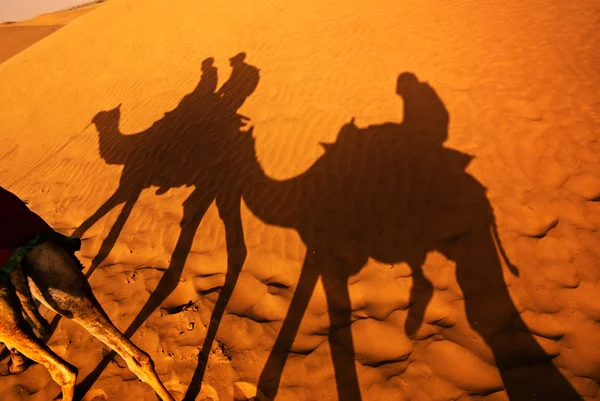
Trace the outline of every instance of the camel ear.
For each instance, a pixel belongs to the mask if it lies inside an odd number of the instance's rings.
[[[86,127],[84,130],[92,124],[96,122],[99,118],[102,112],[102,111],[96,113],[90,122]]]
[[[328,143],[320,142],[319,144],[322,146],[325,151],[326,152],[331,149],[331,148],[333,145],[332,143]]]

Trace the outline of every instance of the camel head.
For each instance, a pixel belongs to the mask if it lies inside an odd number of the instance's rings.
[[[109,164],[122,164],[127,157],[121,153],[132,147],[125,144],[127,137],[122,135],[119,129],[121,103],[117,107],[110,110],[97,112],[90,123],[95,125],[99,136],[99,152],[103,159]]]
[[[418,90],[420,83],[415,74],[408,72],[404,72],[399,75],[397,79],[396,92],[399,96],[405,97]]]
[[[92,119],[91,122],[97,126],[95,127],[105,126],[116,123],[118,124],[120,118],[121,106],[121,102],[117,107],[110,110],[98,112]]]

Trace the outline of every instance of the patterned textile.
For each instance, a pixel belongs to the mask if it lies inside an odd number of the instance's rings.
[[[55,231],[39,216],[33,212],[15,195],[0,186],[0,281],[8,280],[12,272],[27,252],[40,243],[48,241],[60,243],[71,254],[79,250],[81,243],[79,239],[67,237]]]

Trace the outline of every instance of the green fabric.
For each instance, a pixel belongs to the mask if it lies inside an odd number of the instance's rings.
[[[68,251],[72,253],[80,250],[81,243],[80,239],[67,237],[57,232],[54,231],[50,232],[43,232],[39,233],[31,240],[25,244],[17,248],[3,266],[0,266],[0,282],[10,280],[10,275],[18,265],[26,254],[37,245],[46,242],[54,242],[60,244]]]

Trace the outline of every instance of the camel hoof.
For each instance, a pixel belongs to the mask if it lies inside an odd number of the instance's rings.
[[[16,365],[12,357],[8,358],[7,363],[2,363],[0,366],[0,375],[4,376],[8,376],[8,375],[21,373],[34,363],[33,361],[21,355],[19,358],[21,362]]]
[[[9,362],[8,367],[11,374],[16,374],[20,373],[24,371],[30,366],[34,363],[30,360],[27,360],[27,361],[21,364],[17,365],[13,365],[13,364]]]

